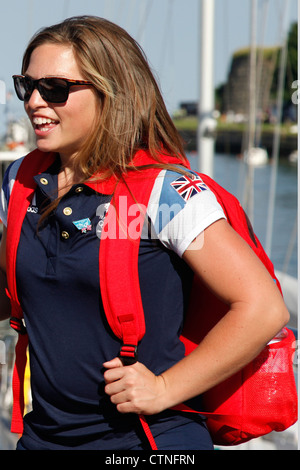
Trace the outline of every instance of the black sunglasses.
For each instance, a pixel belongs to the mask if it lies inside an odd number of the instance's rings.
[[[13,76],[15,90],[19,99],[23,101],[29,101],[30,98],[35,88],[38,90],[43,100],[52,103],[65,103],[68,99],[70,87],[76,85],[76,86],[93,85],[91,82],[82,80],[73,80],[56,77],[42,78],[37,80],[34,80],[28,76],[18,75]]]

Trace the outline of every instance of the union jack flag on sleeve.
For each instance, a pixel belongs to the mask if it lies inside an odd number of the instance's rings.
[[[178,178],[174,181],[170,183],[171,185],[177,192],[186,202],[193,196],[200,192],[208,189],[208,188],[199,175],[191,174],[191,177],[183,175]]]

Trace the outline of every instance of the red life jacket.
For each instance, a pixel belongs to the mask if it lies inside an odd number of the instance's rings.
[[[112,330],[122,342],[120,353],[122,360],[131,363],[136,360],[138,344],[145,333],[145,323],[138,276],[138,261],[139,243],[144,217],[154,182],[161,168],[157,166],[137,171],[130,171],[118,181],[113,177],[105,182],[90,182],[85,183],[104,194],[113,194],[110,206],[106,216],[101,239],[99,257],[101,295],[106,316]],[[297,395],[293,369],[293,353],[295,349],[295,338],[291,330],[285,329],[283,339],[266,347],[259,356],[241,371],[207,392],[203,394],[204,410],[195,411],[207,416],[207,423],[215,444],[226,445],[237,444],[268,433],[274,430],[281,431],[295,423],[297,419]],[[54,160],[55,154],[45,154],[36,150],[24,158],[19,170],[9,202],[7,238],[7,274],[9,295],[12,303],[12,326],[19,330],[20,334],[16,349],[16,361],[13,378],[14,404],[12,420],[12,432],[22,432],[22,419],[24,404],[23,383],[26,360],[27,334],[21,322],[22,314],[17,295],[15,272],[16,254],[23,220],[35,189],[34,176],[46,170]],[[194,280],[197,287],[193,289],[181,339],[186,346],[186,355],[194,349],[205,335],[227,312],[228,307],[214,296],[198,281]],[[212,190],[223,209],[229,223],[244,238],[264,264],[280,289],[280,285],[275,276],[273,266],[255,235],[247,218],[238,200],[207,176],[201,174],[204,183]],[[119,202],[121,196],[126,196],[127,207],[137,203],[141,209],[140,233],[132,239],[128,230],[131,220],[127,213],[126,220],[120,220]],[[147,152],[139,151],[136,155],[134,161],[135,166],[151,165],[155,163]],[[144,419],[139,417],[153,449],[157,448]],[[183,164],[177,160],[161,155],[163,161],[176,164]],[[118,228],[116,237],[109,237],[110,226]],[[188,412],[196,412],[183,405],[174,408]],[[269,377],[276,375],[276,383],[271,381]],[[270,401],[270,390],[276,391]],[[124,296],[124,280],[126,280],[126,296]]]

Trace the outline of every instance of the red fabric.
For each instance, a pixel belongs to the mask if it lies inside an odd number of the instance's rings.
[[[158,450],[154,439],[149,426],[147,422],[145,417],[143,415],[139,415],[140,422],[142,426],[146,436],[149,442],[150,446],[152,450]]]
[[[11,432],[15,433],[22,434],[23,430],[24,397],[24,378],[25,370],[27,359],[26,350],[27,352],[28,339],[27,335],[19,335],[15,350],[16,356],[15,366],[14,366],[12,383],[13,395],[13,405],[11,425]]]

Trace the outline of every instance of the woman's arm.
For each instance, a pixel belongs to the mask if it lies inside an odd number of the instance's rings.
[[[5,291],[7,287],[6,268],[6,229],[4,226],[0,246],[0,321],[5,320],[10,317],[11,308],[10,303]]]
[[[225,220],[220,220],[204,230],[204,242],[197,248],[197,238],[185,252],[183,258],[206,285],[230,307],[228,312],[207,335],[195,350],[190,354],[159,376],[156,376],[140,363],[125,367],[120,367],[120,360],[117,358],[103,365],[108,369],[104,375],[106,383],[105,389],[120,412],[133,412],[147,414],[154,414],[202,393],[236,372],[252,360],[289,320],[289,315],[279,291],[270,275],[261,262],[248,245],[230,226]]]

